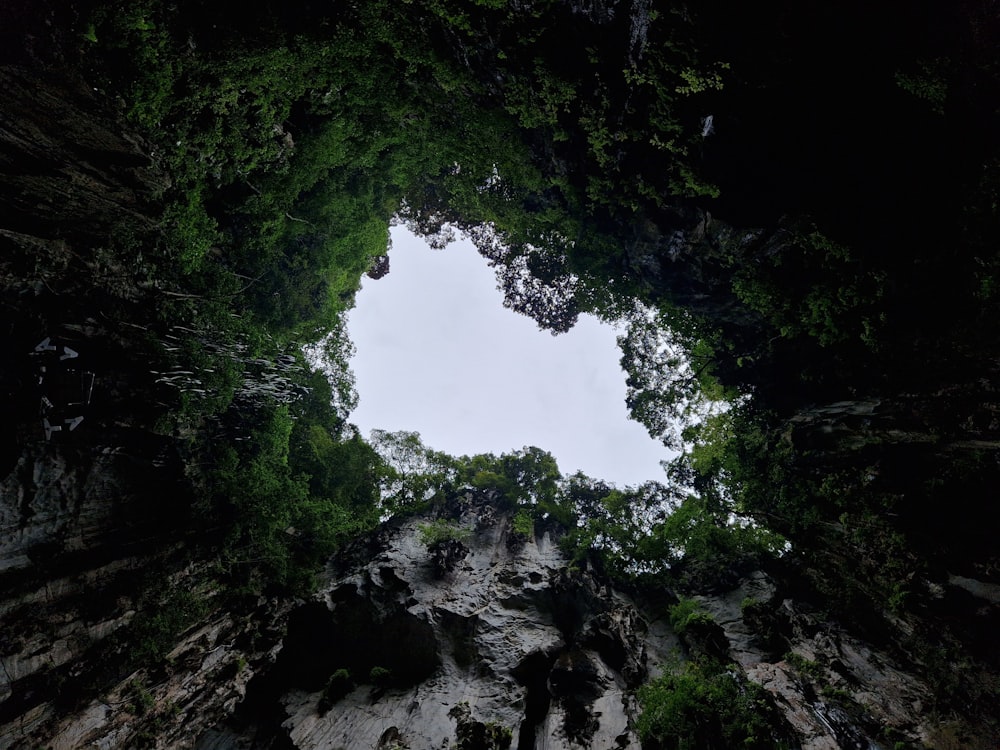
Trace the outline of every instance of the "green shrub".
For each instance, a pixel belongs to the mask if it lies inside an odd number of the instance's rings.
[[[346,695],[350,690],[352,686],[352,680],[349,671],[343,667],[335,671],[330,677],[327,682],[322,693],[319,703],[320,711],[325,713],[338,701]]]
[[[168,207],[163,216],[166,238],[171,254],[176,258],[182,272],[188,275],[197,272],[201,267],[204,259],[211,247],[219,241],[219,233],[215,222],[209,215],[203,205],[203,199],[198,190],[193,189]]]
[[[680,599],[678,603],[670,608],[669,616],[671,625],[676,633],[682,634],[691,629],[715,623],[712,616],[700,608],[700,604],[692,599]]]
[[[391,670],[380,666],[373,666],[370,671],[369,675],[369,679],[372,684],[381,686],[386,684],[391,679]]]
[[[471,530],[460,527],[454,523],[441,519],[425,524],[420,524],[418,528],[421,542],[427,547],[431,547],[441,542],[454,540],[464,543],[471,535]]]
[[[823,676],[823,668],[818,662],[808,659],[794,652],[790,652],[785,655],[785,660],[801,674],[817,679]]]
[[[908,71],[897,71],[895,75],[895,82],[903,90],[926,103],[934,114],[944,115],[948,94],[948,72],[951,62],[947,57],[931,60],[921,60],[917,62],[917,69]]]
[[[827,685],[822,688],[821,693],[823,697],[842,705],[847,705],[854,702],[853,696],[845,689]]]
[[[128,705],[129,711],[137,716],[145,716],[150,713],[155,707],[155,700],[149,690],[139,680],[135,680],[130,683],[128,693],[130,700]]]
[[[484,727],[484,733],[488,748],[508,748],[513,740],[513,733],[510,728],[494,722],[485,722]]]
[[[638,697],[642,710],[637,726],[644,748],[661,748],[673,750],[714,747],[737,748],[773,748],[781,746],[776,715],[763,689],[747,680],[734,669],[714,662],[707,665],[690,663],[679,673],[666,675],[639,689]]]
[[[514,532],[530,539],[534,533],[534,520],[532,516],[527,510],[521,509],[514,517],[512,525]]]
[[[121,634],[126,640],[128,649],[126,655],[128,663],[136,667],[147,667],[158,664],[174,646],[182,633],[206,614],[210,608],[208,602],[196,593],[182,589],[173,590],[164,595],[161,589],[155,588],[144,594],[140,601],[137,614]]]

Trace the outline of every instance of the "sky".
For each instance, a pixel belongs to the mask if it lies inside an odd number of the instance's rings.
[[[458,240],[441,251],[432,249],[402,226],[393,227],[389,274],[378,281],[365,277],[354,308],[348,315],[348,330],[357,350],[352,362],[360,403],[350,418],[366,436],[371,429],[418,431],[426,446],[455,455],[506,452],[533,445],[553,453],[564,475],[578,471],[623,486],[664,479],[660,462],[672,455],[639,424],[628,420],[625,402],[625,375],[620,368],[615,329],[585,315],[570,332],[553,337],[530,319],[505,308],[492,271],[467,240]]]

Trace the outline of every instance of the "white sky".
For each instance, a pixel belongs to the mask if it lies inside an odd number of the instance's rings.
[[[358,351],[352,361],[360,402],[350,419],[367,435],[371,428],[418,431],[425,445],[455,455],[491,452],[498,454],[533,445],[553,453],[564,475],[580,470],[593,477],[623,485],[664,478],[659,461],[671,457],[665,447],[650,438],[642,426],[627,419],[624,379],[613,329],[586,315],[570,332],[555,337],[540,330],[532,320],[504,308],[492,271],[468,241],[460,240],[437,252],[402,227],[392,227],[391,273],[377,281],[365,277],[355,310],[350,311],[348,329]]]

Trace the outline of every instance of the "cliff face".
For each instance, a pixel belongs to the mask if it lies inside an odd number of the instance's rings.
[[[140,238],[156,224],[156,197],[167,181],[152,165],[148,145],[131,135],[106,97],[57,60],[15,55],[5,47],[0,76],[6,96],[0,123],[0,567],[0,748],[77,748],[101,741],[107,746],[136,747],[170,735],[180,745],[194,743],[179,723],[171,733],[160,733],[161,716],[224,716],[253,672],[255,654],[262,658],[276,641],[252,614],[238,618],[211,608],[182,614],[180,592],[196,592],[211,601],[203,565],[188,554],[190,532],[183,523],[191,497],[177,440],[151,428],[158,392],[146,327],[155,313],[141,256],[114,247],[112,238],[121,230]],[[3,12],[5,35],[16,29],[51,57],[54,43],[44,37],[43,13],[10,5]],[[178,613],[186,627],[181,637],[164,637],[166,620]],[[238,651],[230,645],[254,621],[255,640]],[[172,668],[147,672],[165,654]],[[18,25],[20,10],[39,27]],[[150,704],[152,682],[163,702]],[[262,602],[261,613],[281,606]]]
[[[808,605],[788,596],[785,586],[763,572],[754,573],[730,590],[694,597],[712,621],[705,632],[676,634],[666,620],[670,594],[644,595],[619,591],[591,571],[570,567],[548,532],[527,540],[513,532],[511,516],[469,493],[455,502],[459,527],[468,533],[467,541],[429,547],[421,539],[422,518],[391,523],[332,566],[320,594],[291,613],[284,643],[273,667],[250,685],[242,720],[208,730],[196,746],[203,750],[244,747],[255,738],[271,737],[275,747],[313,748],[394,747],[523,748],[638,748],[636,688],[666,669],[677,669],[709,640],[716,654],[733,662],[732,668],[763,687],[781,714],[776,731],[809,750],[884,746],[886,736],[936,747],[942,735],[957,730],[932,719],[933,693],[894,653],[852,636]]]
[[[441,747],[479,736],[471,747],[638,747],[631,721],[637,710],[633,691],[678,642],[660,623],[649,623],[626,595],[606,587],[588,573],[570,569],[549,534],[525,541],[511,530],[511,518],[468,496],[461,499],[460,527],[472,533],[466,542],[444,543],[430,549],[420,539],[421,518],[385,528],[352,567],[334,572],[317,599],[292,616],[285,645],[271,679],[285,680],[278,699],[288,717],[284,724],[295,747]],[[330,676],[342,668],[349,671],[342,696],[323,695]]]
[[[72,683],[96,670],[89,646],[106,639],[137,614],[122,595],[117,606],[93,599],[118,573],[157,562],[136,554],[87,572],[51,579],[42,587],[5,600],[5,692],[0,746],[9,747],[192,747],[204,750],[247,748],[520,748],[525,749],[638,748],[636,688],[706,649],[765,690],[778,713],[776,735],[809,750],[887,747],[887,738],[934,747],[981,746],[958,725],[935,715],[935,692],[892,643],[877,644],[850,634],[826,613],[796,598],[783,571],[755,572],[730,589],[693,597],[710,619],[700,630],[675,633],[666,616],[674,597],[665,591],[623,593],[591,570],[570,566],[549,531],[527,539],[513,531],[511,513],[496,510],[491,499],[468,492],[451,503],[456,539],[428,546],[424,541],[428,518],[393,520],[331,562],[318,594],[304,602],[261,601],[249,615],[212,612],[188,629],[166,656],[165,666],[151,664],[119,676],[94,699],[72,702]],[[996,608],[1000,597],[962,578],[940,589],[938,597],[973,596],[979,609]],[[200,572],[195,565],[170,577],[175,587],[195,586]],[[37,678],[67,666],[61,693]],[[32,686],[49,691],[32,704]],[[898,620],[899,635],[915,625]]]

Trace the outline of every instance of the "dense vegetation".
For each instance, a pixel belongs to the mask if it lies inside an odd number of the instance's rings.
[[[307,588],[310,575],[337,545],[391,513],[412,511],[465,486],[489,492],[518,513],[518,531],[527,538],[544,524],[560,524],[573,558],[623,578],[659,577],[674,587],[716,586],[782,552],[797,565],[797,583],[844,621],[886,640],[890,619],[916,612],[941,626],[913,632],[902,645],[933,671],[977,636],[941,620],[927,592],[931,583],[955,572],[989,576],[995,562],[997,449],[998,191],[996,20],[984,8],[948,4],[794,4],[611,9],[547,1],[524,5],[493,0],[298,4],[252,0],[236,15],[197,0],[94,1],[77,9],[74,52],[155,149],[154,160],[167,173],[158,225],[112,238],[115,254],[145,256],[144,281],[157,300],[149,338],[170,377],[159,429],[182,440],[194,502],[185,521],[217,561],[214,573],[233,595]],[[415,434],[376,435],[366,443],[348,423],[353,399],[342,320],[365,273],[384,274],[388,224],[401,220],[437,244],[465,231],[495,270],[507,304],[558,334],[585,311],[626,325],[621,342],[631,413],[662,440],[685,450],[661,482],[620,489],[584,476],[562,477],[550,455],[534,448],[500,456],[449,457],[424,448]],[[702,661],[651,689],[647,736],[668,747],[712,733],[712,742],[757,742],[759,731],[740,706],[757,698],[715,662]],[[990,705],[998,686],[980,677],[940,683],[944,707]],[[707,702],[743,713],[710,730],[690,715]]]
[[[539,44],[571,25],[579,34],[596,34],[591,23],[554,4],[526,17],[502,7],[397,6],[389,4],[289,14],[263,3],[236,26],[200,5],[148,3],[96,6],[83,30],[84,54],[121,96],[130,119],[158,144],[159,157],[171,174],[160,232],[122,242],[155,247],[157,284],[166,288],[162,319],[185,344],[173,354],[175,371],[213,374],[175,381],[179,406],[161,421],[176,430],[196,429],[191,462],[199,496],[196,520],[216,541],[224,574],[260,587],[292,585],[329,552],[331,544],[406,502],[393,488],[394,472],[352,432],[346,420],[354,398],[346,362],[349,351],[338,317],[351,306],[362,272],[376,269],[385,253],[388,221],[397,216],[436,241],[446,241],[450,226],[470,233],[496,270],[509,304],[557,332],[568,329],[582,310],[635,320],[628,340],[637,380],[671,364],[684,383],[636,385],[635,414],[657,419],[663,436],[677,440],[663,414],[697,416],[701,386],[720,392],[706,370],[685,370],[683,345],[698,345],[689,330],[670,332],[632,297],[634,281],[608,284],[618,225],[638,210],[639,194],[623,219],[610,176],[629,167],[608,153],[612,141],[633,146],[652,137],[671,157],[649,166],[668,183],[644,189],[647,204],[670,184],[684,197],[714,192],[698,182],[687,144],[702,136],[680,122],[690,114],[682,103],[721,86],[721,62],[701,72],[686,33],[691,21],[648,16],[649,28],[629,54],[629,70],[593,44],[578,63],[595,79],[599,97],[582,96],[575,66],[538,57]],[[574,532],[582,541],[613,537],[616,550],[637,530],[605,519],[602,529]],[[557,155],[555,172],[539,162],[540,149],[566,142],[566,154],[583,154],[583,165]],[[318,380],[297,350],[307,343],[332,379],[333,393]],[[475,48],[480,70],[455,54],[470,55],[484,28],[498,38]],[[657,344],[665,334],[675,339],[669,363],[657,359]],[[604,131],[618,109],[630,115],[613,134]],[[430,477],[409,498],[422,497],[438,477]],[[660,489],[647,489],[644,505],[655,506]],[[622,513],[633,494],[608,501]],[[670,71],[670,89],[664,89],[657,71]],[[597,509],[609,487],[588,501]],[[538,481],[526,474],[513,482]]]

